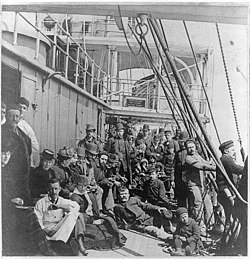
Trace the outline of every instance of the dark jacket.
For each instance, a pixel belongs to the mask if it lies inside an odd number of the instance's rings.
[[[147,160],[148,159],[149,159],[151,153],[157,153],[156,160],[158,162],[162,162],[164,150],[164,148],[162,145],[158,145],[155,149],[155,147],[153,143],[152,141],[151,144],[148,146],[147,147],[145,152]]]
[[[148,200],[147,201],[150,203],[154,205],[159,205],[159,207],[162,203],[162,205],[170,203],[169,202],[169,200],[166,195],[166,192],[164,184],[161,180],[157,179],[155,181],[151,182],[151,180],[146,181],[144,185],[144,195],[142,199],[142,201]]]
[[[11,151],[11,155],[10,159],[8,163],[4,168],[5,174],[2,174],[2,185],[8,185],[8,192],[12,198],[19,197],[23,199],[27,205],[31,204],[31,200],[29,186],[30,164],[31,164],[30,160],[31,150],[31,140],[21,129],[17,127],[17,133],[11,130],[6,123],[1,127],[2,133],[1,140],[3,145],[8,145],[11,147],[9,151]]]
[[[238,165],[234,162],[233,158],[224,154],[223,154],[221,158],[220,158],[223,165],[232,183],[236,186],[238,182],[238,176],[242,174],[243,170],[243,167],[239,165]],[[221,172],[217,166],[216,171],[216,180],[219,190],[223,190],[224,188],[229,187],[229,186],[226,180]]]
[[[94,171],[94,175],[96,183],[102,187],[106,186],[109,182],[107,178],[105,177],[106,169],[107,168],[102,168],[100,164],[99,159],[96,159],[94,163],[93,164]]]
[[[99,141],[93,136],[91,141],[87,140],[87,137],[86,137],[78,142],[78,147],[81,147],[86,148],[86,145],[89,143],[93,143],[97,145],[97,152],[99,152],[103,151],[103,149]]]
[[[158,209],[158,207],[153,205],[149,203],[145,203],[140,201],[137,197],[130,197],[128,201],[125,203],[120,203],[119,205],[123,207],[127,210],[134,215],[134,219],[143,223],[144,223],[150,219],[151,217],[145,211],[145,210],[152,211],[157,211]],[[127,222],[129,220],[125,218],[124,218]]]
[[[47,194],[48,190],[48,183],[49,179],[55,177],[55,173],[51,168],[48,170],[44,170],[40,164],[39,166],[32,170],[30,176],[30,187],[31,197],[34,198],[41,198],[41,194]]]
[[[187,225],[179,221],[178,221],[177,225],[176,230],[173,236],[174,239],[179,239],[181,235],[182,236],[187,238],[186,239],[188,243],[193,242],[197,243],[200,239],[200,230],[198,225],[195,221],[194,219],[190,218],[189,217]]]

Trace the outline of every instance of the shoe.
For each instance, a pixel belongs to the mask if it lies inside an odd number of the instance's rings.
[[[192,255],[192,251],[190,246],[188,244],[185,249],[186,256],[191,256]]]
[[[77,242],[73,237],[70,241],[70,246],[74,255],[77,256],[79,256],[80,255],[79,246]]]
[[[184,254],[183,254],[181,249],[179,248],[178,247],[177,251],[174,251],[169,254],[172,256],[184,256]]]
[[[88,255],[88,251],[85,249],[82,237],[81,236],[77,239],[78,241],[79,249],[80,253],[84,256],[87,256]]]

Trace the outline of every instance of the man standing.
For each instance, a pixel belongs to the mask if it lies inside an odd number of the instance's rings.
[[[177,140],[173,138],[172,139],[172,134],[171,130],[165,130],[164,135],[165,133],[166,142],[165,140],[164,146],[167,148],[170,144],[174,146],[174,152],[176,153],[179,149],[179,147],[178,140]]]
[[[59,196],[60,190],[61,190],[59,180],[55,178],[51,178],[49,182],[48,187],[48,194],[43,198],[38,201],[35,206],[34,210],[37,216],[41,227],[46,234],[48,240],[59,241],[63,241],[65,244],[70,238],[73,231],[74,234],[70,241],[70,244],[74,254],[79,256],[79,252],[83,255],[87,255],[87,251],[84,247],[83,241],[85,230],[85,225],[83,216],[79,212],[80,207],[77,202],[66,199]]]
[[[10,143],[11,148],[10,152],[11,154],[10,159],[8,163],[5,167],[6,172],[3,176],[5,181],[5,188],[8,184],[7,192],[13,197],[11,198],[22,197],[27,205],[31,203],[29,185],[30,166],[31,144],[31,140],[18,126],[20,118],[20,111],[18,105],[11,105],[8,109],[6,119],[6,123],[2,127],[2,144]]]
[[[119,158],[121,163],[120,170],[120,175],[124,176],[128,179],[128,183],[131,184],[132,184],[132,176],[131,165],[129,149],[129,145],[127,140],[124,140],[123,136],[124,134],[124,128],[122,123],[118,123],[117,126],[117,134],[114,141],[114,152]]]
[[[149,126],[148,124],[144,124],[142,130],[142,137],[137,138],[137,140],[141,140],[139,139],[143,140],[143,141],[146,146],[150,146],[152,139],[152,135],[151,137]]]
[[[225,178],[218,167],[216,169],[216,182],[218,186],[218,194],[217,198],[218,202],[222,205],[225,213],[226,219],[226,225],[224,233],[226,233],[226,232],[229,227],[230,223],[232,223],[231,218],[232,212],[233,214],[234,200],[234,194]],[[233,184],[237,187],[238,183],[238,179],[239,175],[242,175],[243,171],[243,167],[235,163],[236,155],[236,154],[234,146],[232,139],[223,143],[219,146],[219,148],[222,153],[222,157],[220,158],[223,165],[228,176]],[[225,234],[222,239],[222,244],[225,240]]]
[[[100,143],[96,138],[94,135],[94,134],[96,131],[96,129],[93,124],[87,124],[86,129],[86,137],[83,139],[79,141],[78,146],[79,147],[87,148],[86,147],[86,145],[90,143],[96,144],[97,146],[97,152],[103,151],[102,150]]]
[[[213,207],[210,196],[209,196],[204,187],[205,177],[205,171],[215,171],[216,167],[212,162],[208,162],[201,157],[196,151],[196,142],[192,139],[187,139],[185,145],[187,150],[187,154],[185,162],[186,174],[186,180],[189,191],[189,200],[192,211],[196,221],[200,221],[201,235],[206,235],[206,227],[204,223],[204,219],[203,212],[204,208],[203,204],[205,204],[206,210],[206,218],[211,220],[214,224],[213,213]],[[202,198],[204,195],[204,199]]]
[[[28,110],[29,106],[29,102],[26,98],[22,97],[20,97],[17,103],[18,103],[20,110],[20,120],[18,124],[19,128],[31,139],[31,145],[32,149],[31,160],[31,167],[33,167],[35,166],[34,161],[35,163],[34,159],[35,153],[39,151],[39,144],[34,131],[27,121],[24,119]]]
[[[146,157],[148,160],[151,153],[155,153],[156,155],[156,161],[158,162],[162,162],[163,157],[164,149],[163,145],[158,144],[160,143],[160,137],[159,135],[155,135],[149,146],[146,147],[146,152],[145,150]]]
[[[183,180],[183,174],[185,171],[185,161],[187,153],[184,143],[188,138],[188,134],[186,131],[182,131],[180,136],[179,141],[178,141],[180,149],[175,153],[175,163],[174,168],[175,166],[174,175],[175,188],[174,190],[177,201],[178,207],[186,207],[187,205],[187,200],[186,202],[187,196],[187,188],[186,184]]]

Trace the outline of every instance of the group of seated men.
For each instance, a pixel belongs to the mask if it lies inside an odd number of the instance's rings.
[[[148,124],[144,126],[137,135],[131,124],[126,127],[121,123],[117,123],[116,130],[112,129],[104,145],[94,136],[96,130],[93,125],[87,124],[86,137],[79,142],[77,148],[65,147],[59,150],[56,158],[53,151],[45,148],[41,154],[40,165],[30,172],[28,182],[31,199],[35,207],[34,211],[37,216],[40,226],[44,231],[48,240],[60,240],[64,242],[68,241],[73,229],[75,237],[71,243],[73,250],[79,250],[81,254],[88,255],[84,246],[84,223],[89,216],[95,220],[106,216],[113,217],[120,228],[132,228],[149,233],[165,240],[169,237],[168,233],[173,233],[171,221],[173,215],[171,211],[173,200],[177,200],[177,208],[188,208],[188,212],[199,225],[198,229],[201,235],[207,236],[207,230],[211,229],[215,223],[214,219],[213,206],[217,206],[216,193],[208,180],[215,176],[207,177],[210,172],[216,170],[216,166],[212,160],[207,161],[198,154],[200,150],[197,142],[189,137],[187,132],[178,130],[173,138],[170,130],[159,129],[157,134],[151,134]],[[28,151],[29,142],[17,126],[18,108],[13,106],[8,111],[7,121],[3,131],[5,139],[12,139],[17,142],[17,135],[25,147],[24,151]],[[227,183],[218,170],[216,177],[218,185],[218,200],[224,208],[227,219],[231,218],[233,202],[231,202],[233,196]],[[243,168],[235,164],[235,154],[232,141],[228,141],[220,145],[220,150],[226,158],[221,160],[226,164],[231,163],[229,167],[236,166],[230,178],[243,174]],[[2,161],[3,159],[3,152],[10,153],[10,159],[1,164],[8,173],[8,163],[16,165],[20,159],[14,162],[13,142],[4,141],[4,149],[2,145]],[[25,181],[27,176],[21,179],[17,174],[15,180]],[[174,189],[174,199],[169,194],[170,189]],[[6,176],[7,186],[13,187]],[[20,190],[20,194],[25,192],[27,197],[26,190]],[[225,204],[230,204],[230,210]],[[115,232],[119,237],[119,230]],[[238,179],[233,184],[238,184]],[[177,214],[181,216],[180,210]]]

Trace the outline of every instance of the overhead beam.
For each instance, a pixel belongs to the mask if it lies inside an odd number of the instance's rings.
[[[137,17],[139,13],[145,13],[156,19],[177,20],[183,20],[188,21],[216,23],[239,24],[247,24],[248,12],[248,4],[210,3],[133,3],[125,4],[123,3],[119,3],[121,11],[122,17]],[[104,16],[108,15],[115,16],[119,16],[118,5],[110,4],[101,4],[92,2],[82,4],[72,2],[74,3],[44,3],[20,4],[2,5],[2,10],[5,11],[24,12],[51,13],[76,14],[85,15],[89,15]]]

